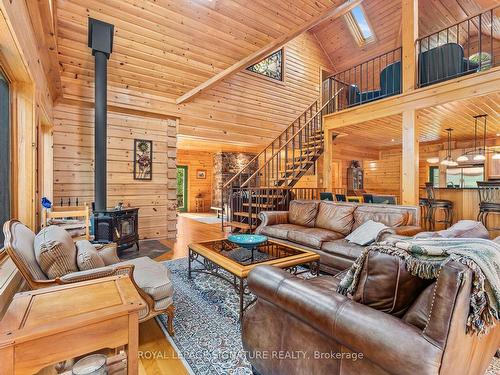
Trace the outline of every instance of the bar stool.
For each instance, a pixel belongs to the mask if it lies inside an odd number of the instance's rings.
[[[479,207],[479,212],[477,220],[482,222],[485,227],[490,230],[487,225],[487,218],[490,213],[496,214],[500,214],[500,181],[478,181],[477,183],[480,202]],[[490,228],[496,230],[500,228]]]
[[[441,223],[445,224],[445,228],[447,228],[452,224],[453,206],[453,202],[448,200],[435,199],[435,192],[434,187],[432,183],[429,182],[425,184],[428,197],[429,204],[428,208],[427,221],[429,224],[429,229],[434,231],[436,223]],[[436,220],[436,213],[439,209],[444,211],[444,220]]]
[[[428,213],[430,203],[428,198],[419,198],[420,216],[423,223],[422,224],[424,229],[427,229]]]

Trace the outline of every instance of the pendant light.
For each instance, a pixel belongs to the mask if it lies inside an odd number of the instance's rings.
[[[447,141],[448,145],[447,154],[446,158],[445,158],[441,161],[441,165],[450,166],[456,166],[459,164],[451,158],[451,134],[453,130],[452,128],[448,128],[444,130],[446,130],[448,134],[447,135]]]
[[[477,129],[478,125],[478,119],[484,120],[483,121],[483,147],[478,149],[478,154],[474,156],[474,160],[477,161],[484,161],[486,158],[485,153],[486,155],[486,115],[476,115],[478,116],[474,116],[475,122],[475,129]]]

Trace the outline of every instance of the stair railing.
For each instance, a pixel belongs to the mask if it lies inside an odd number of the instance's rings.
[[[305,122],[301,123],[302,116],[300,117],[297,125],[294,123],[289,127],[235,176],[226,183],[222,190],[222,203],[227,209],[227,217],[229,221],[249,224],[247,229],[251,230],[255,228],[258,213],[263,209],[270,210],[280,207],[289,200],[289,191],[279,188],[291,188],[307,171],[315,162],[323,151],[323,116],[335,111],[339,94],[344,88],[340,88],[318,111],[319,100],[314,103],[303,113]],[[260,161],[257,170],[248,168],[256,160]],[[259,189],[259,194],[255,194],[255,189]],[[223,227],[225,218],[223,214]],[[227,196],[227,201],[223,198]]]

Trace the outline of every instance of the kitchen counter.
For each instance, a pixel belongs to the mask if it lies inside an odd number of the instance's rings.
[[[441,199],[453,201],[453,216],[452,221],[455,223],[460,220],[476,220],[479,212],[479,196],[477,188],[435,188],[436,199]],[[488,219],[488,228],[500,228],[500,215],[495,215],[491,214]],[[442,210],[438,210],[436,220],[442,220]],[[499,233],[490,232],[491,238],[500,235],[500,231]],[[421,191],[421,197],[427,197],[425,190]],[[442,229],[441,223],[436,229]]]

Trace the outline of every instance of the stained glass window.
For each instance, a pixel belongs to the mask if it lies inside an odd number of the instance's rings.
[[[263,75],[269,78],[274,79],[279,81],[283,81],[283,49],[281,49],[267,57],[261,61],[247,68],[251,72]]]

